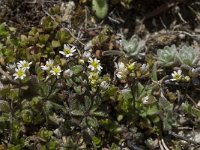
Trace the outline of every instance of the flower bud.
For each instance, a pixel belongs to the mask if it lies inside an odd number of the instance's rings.
[[[69,69],[68,69],[64,71],[63,76],[66,80],[67,79],[69,78],[73,75],[73,71]]]

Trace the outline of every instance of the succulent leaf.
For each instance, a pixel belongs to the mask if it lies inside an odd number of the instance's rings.
[[[157,51],[158,61],[157,61],[159,65],[166,67],[172,66],[172,65],[176,63],[177,51],[176,46],[174,45],[170,46],[172,47],[166,46],[162,49],[160,49]]]
[[[134,57],[139,55],[139,54],[143,48],[145,44],[145,41],[141,40],[142,41],[137,40],[139,39],[134,35],[128,40],[123,39],[122,42],[122,46],[127,55],[130,56]]]
[[[107,0],[92,0],[92,9],[95,13],[96,16],[100,19],[106,18],[104,17],[107,15],[108,11],[108,5]]]
[[[183,65],[183,64],[191,66],[191,67],[196,65],[198,63],[199,59],[199,51],[190,46],[191,47],[183,46],[179,51],[178,59],[181,64]]]

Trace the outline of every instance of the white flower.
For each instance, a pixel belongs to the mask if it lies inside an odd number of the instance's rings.
[[[102,83],[101,81],[100,87],[105,90],[108,89],[109,85],[109,83],[105,81],[103,81]]]
[[[92,85],[96,85],[98,81],[99,77],[99,76],[98,72],[90,72],[88,78],[90,82]]]
[[[190,81],[190,77],[189,76],[185,76],[183,80],[186,82],[189,82]]]
[[[47,61],[46,60],[46,65],[45,66],[41,66],[42,70],[51,70],[49,69],[53,68],[54,61],[50,59]]]
[[[73,71],[69,69],[68,69],[64,71],[63,76],[65,79],[70,78],[68,77],[72,77],[73,73]]]
[[[91,59],[93,58],[89,58],[89,61],[87,61],[91,64],[87,67],[91,69],[91,71],[96,71],[97,69],[100,73],[101,69],[103,69],[103,67],[102,67],[99,60],[96,59],[98,58]]]
[[[91,56],[91,52],[89,51],[85,51],[82,56],[84,60],[85,59],[89,59]]]
[[[143,64],[140,69],[142,71],[140,72],[144,72],[143,73],[148,71],[149,69],[149,65],[147,64]]]
[[[117,78],[122,79],[120,80],[124,80],[126,77],[128,71],[127,68],[123,62],[118,62],[118,64],[115,63],[117,73],[116,74]]]
[[[78,63],[82,65],[86,62],[82,59],[79,59],[78,62]]]
[[[173,81],[180,81],[182,78],[182,71],[180,70],[176,71],[175,71],[170,75],[172,75],[172,79],[169,80]]]
[[[12,75],[15,77],[14,80],[19,79],[23,80],[24,78],[25,76],[26,78],[25,69],[26,68],[15,68],[15,73]]]
[[[24,61],[19,61],[17,64],[18,68],[24,68],[25,70],[30,68],[30,65],[33,63],[31,62],[28,63],[27,61],[23,60]]]
[[[146,96],[142,98],[142,103],[144,104],[148,104],[149,96]]]
[[[92,48],[93,44],[92,45],[92,41],[89,41],[89,42],[85,44],[84,50],[88,50]]]
[[[61,72],[62,71],[60,66],[54,66],[51,71],[50,70],[51,75],[55,75],[55,76],[59,77]]]
[[[64,44],[64,50],[63,51],[59,51],[59,53],[63,55],[67,58],[73,56],[73,54],[76,50],[75,46],[71,47],[68,45]]]

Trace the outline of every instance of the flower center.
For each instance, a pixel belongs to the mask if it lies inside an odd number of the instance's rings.
[[[28,68],[29,66],[29,64],[28,63],[24,63],[22,67],[24,68]]]
[[[99,65],[97,62],[93,61],[91,64],[94,68],[98,68],[98,64]]]
[[[18,76],[21,77],[24,75],[24,71],[23,70],[19,70],[17,73]]]
[[[65,49],[64,52],[66,55],[69,54],[71,54],[71,49]]]
[[[179,79],[181,78],[181,75],[177,74],[176,74],[174,78],[178,80]]]
[[[58,74],[60,71],[60,69],[58,68],[54,68],[53,70],[55,74]]]

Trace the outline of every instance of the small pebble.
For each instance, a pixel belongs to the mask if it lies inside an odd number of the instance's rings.
[[[185,34],[179,34],[179,38],[181,39],[185,39]]]

